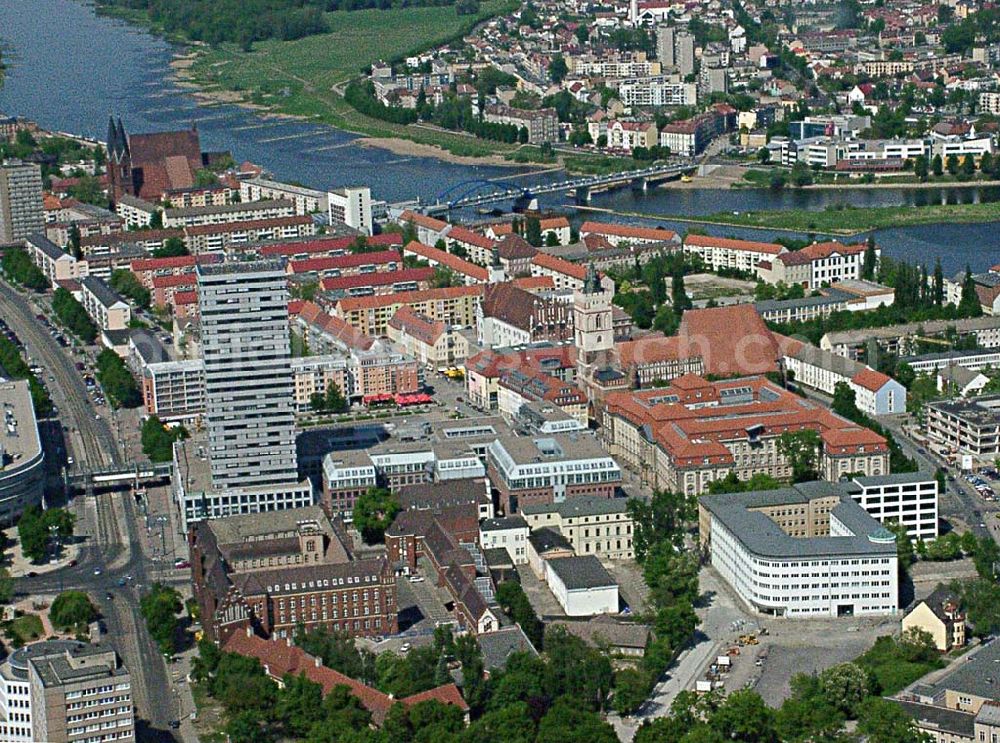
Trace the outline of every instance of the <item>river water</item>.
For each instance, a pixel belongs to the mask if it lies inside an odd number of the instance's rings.
[[[204,149],[231,151],[236,159],[257,162],[281,178],[321,189],[355,183],[370,184],[375,197],[395,201],[419,197],[431,201],[445,190],[468,181],[504,178],[508,183],[533,184],[545,179],[565,177],[560,173],[539,175],[520,169],[452,164],[431,158],[402,156],[380,149],[357,146],[355,136],[326,126],[271,117],[229,105],[200,106],[187,92],[170,81],[171,45],[119,20],[96,16],[92,7],[76,0],[0,0],[0,36],[9,66],[5,86],[0,91],[0,112],[27,117],[47,128],[105,139],[108,115],[120,115],[130,133],[174,129],[197,124]],[[790,208],[822,209],[840,203],[867,206],[999,200],[1000,188],[908,190],[904,189],[795,191],[680,189],[658,188],[641,194],[627,190],[595,195],[591,206],[649,214],[696,216],[721,211]],[[879,231],[877,237],[886,254],[917,261],[931,261],[940,254],[947,274],[959,271],[968,263],[978,270],[1000,262],[997,224],[987,225],[937,225]],[[733,228],[708,227],[713,233],[763,238],[776,233]],[[565,197],[553,196],[542,205],[572,209]]]

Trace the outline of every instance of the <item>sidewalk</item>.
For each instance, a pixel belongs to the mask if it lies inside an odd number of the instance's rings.
[[[4,551],[3,558],[8,566],[11,578],[23,577],[29,572],[38,575],[49,573],[68,566],[70,562],[78,559],[80,549],[79,542],[75,541],[62,545],[59,559],[54,562],[47,562],[39,564],[33,563],[24,556],[18,538],[16,527],[11,527],[3,531],[9,545],[13,545]],[[74,539],[79,541],[79,534]]]

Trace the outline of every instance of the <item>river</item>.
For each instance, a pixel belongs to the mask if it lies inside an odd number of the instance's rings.
[[[197,124],[205,150],[230,150],[238,161],[249,160],[263,166],[280,178],[319,188],[366,182],[377,198],[395,201],[420,197],[428,201],[462,182],[500,178],[529,185],[544,179],[565,177],[558,172],[539,175],[520,169],[452,164],[431,158],[401,156],[382,149],[357,146],[355,136],[326,126],[271,117],[230,105],[203,106],[172,81],[169,63],[175,50],[168,43],[122,21],[96,15],[92,7],[76,0],[0,0],[0,34],[9,68],[4,86],[0,91],[0,112],[27,117],[45,128],[105,139],[108,115],[120,115],[130,133],[174,129]],[[720,211],[790,208],[822,209],[837,203],[871,206],[1000,199],[1000,190],[993,188],[910,190],[902,189],[797,191],[681,189],[657,188],[641,194],[627,190],[595,195],[592,206],[651,214],[695,216]],[[1000,245],[996,238],[996,225],[934,225],[880,231],[877,237],[887,255],[919,261],[941,256],[946,273],[952,274],[971,264],[977,271],[1000,261]],[[708,227],[717,234],[762,237],[777,233],[734,228]],[[573,206],[562,197],[550,197],[542,205],[569,209]]]

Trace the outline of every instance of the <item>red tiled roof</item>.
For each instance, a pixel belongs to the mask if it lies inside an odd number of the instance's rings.
[[[777,370],[777,361],[780,355],[778,345],[766,324],[750,304],[687,311],[683,315],[678,335],[688,355],[701,355],[706,373],[723,376],[742,374],[760,374]]]
[[[346,250],[355,242],[356,238],[352,236],[333,238],[318,238],[292,242],[273,244],[262,247],[259,251],[262,257],[269,257],[282,256],[289,257],[304,254],[330,252],[340,250]],[[402,236],[397,233],[384,233],[374,236],[366,237],[365,241],[368,246],[402,246]]]
[[[456,241],[476,246],[488,250],[492,249],[494,242],[487,237],[460,226],[453,226],[446,237],[450,241]]]
[[[435,322],[426,316],[415,311],[407,305],[402,305],[388,322],[388,326],[414,337],[426,345],[434,345],[443,333],[448,329],[444,322]]]
[[[320,286],[325,291],[347,290],[352,288],[369,286],[373,287],[390,285],[403,282],[428,282],[434,277],[434,268],[414,268],[394,271],[378,272],[321,279]]]
[[[684,240],[684,244],[700,247],[716,247],[778,255],[788,249],[779,244],[735,239],[704,235],[688,234]]]
[[[499,257],[508,260],[531,258],[538,253],[537,249],[531,246],[521,235],[511,234],[502,238],[497,245]]]
[[[195,172],[202,167],[202,160],[199,136],[196,129],[180,131],[129,135],[128,143],[133,171],[141,169],[142,179],[139,197],[157,202],[168,189],[193,186]]]
[[[539,252],[532,259],[532,265],[536,267],[569,276],[580,281],[585,281],[587,270],[585,266],[575,264],[555,256]]]
[[[307,259],[299,261],[290,261],[289,266],[292,273],[304,273],[336,269],[353,268],[370,264],[378,266],[393,263],[401,263],[401,257],[398,251],[391,250],[344,255],[334,257]]]
[[[400,215],[399,222],[409,222],[436,231],[442,231],[448,227],[448,223],[444,221],[431,217],[408,210],[406,210]]]
[[[376,725],[381,725],[392,706],[396,703],[392,697],[359,681],[322,664],[320,659],[311,655],[284,639],[269,640],[242,632],[236,632],[227,641],[221,650],[260,660],[267,674],[276,681],[282,680],[285,675],[304,675],[311,681],[320,685],[325,696],[338,686],[346,686],[350,692],[371,714]],[[451,683],[398,700],[403,704],[409,706],[432,700],[454,705],[466,713],[469,708],[455,685]]]
[[[152,283],[154,289],[181,286],[196,286],[197,281],[194,273],[184,273],[182,274],[173,274],[153,277]]]
[[[174,306],[183,306],[191,304],[196,304],[198,300],[198,294],[196,290],[189,290],[185,291],[177,291],[174,295]]]
[[[852,377],[852,381],[859,386],[874,392],[876,392],[884,387],[887,383],[891,381],[890,377],[869,367],[865,367]]]
[[[842,255],[857,254],[866,250],[866,245],[862,243],[851,245],[845,245],[836,241],[820,243],[815,243],[799,250],[785,253],[776,258],[786,265],[802,265],[828,257],[834,253],[838,253]]]
[[[187,267],[222,262],[223,256],[219,253],[204,253],[196,256],[192,255],[176,256],[157,258],[136,259],[131,262],[130,268],[132,272],[152,271]]]
[[[675,231],[664,228],[636,227],[625,224],[612,224],[604,222],[584,222],[580,227],[580,235],[586,235],[592,233],[600,235],[635,239],[640,240],[672,240],[678,235]]]
[[[340,299],[337,303],[340,312],[345,313],[357,310],[373,309],[398,304],[414,304],[423,302],[481,295],[483,291],[483,284],[469,286],[438,288],[418,291],[402,292],[386,295]]]
[[[486,282],[488,278],[488,271],[484,268],[445,251],[426,245],[417,241],[412,241],[404,247],[404,255],[409,253],[429,261],[433,261],[455,272],[479,282]]]
[[[290,302],[288,306],[290,317],[296,317],[335,338],[349,347],[364,350],[371,348],[376,343],[373,339],[345,321],[341,318],[330,315],[313,302],[300,300]]]
[[[515,287],[529,291],[550,289],[554,289],[554,279],[550,276],[527,276],[515,278],[509,282]]]

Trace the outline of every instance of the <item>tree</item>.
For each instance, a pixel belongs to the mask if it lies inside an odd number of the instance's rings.
[[[684,311],[693,307],[693,304],[686,292],[683,273],[682,271],[676,271],[672,277],[671,300],[673,311],[679,318]]]
[[[82,591],[72,590],[60,593],[51,605],[49,617],[53,624],[61,629],[70,631],[84,627],[97,618],[98,613],[86,593]]]
[[[936,307],[941,307],[944,303],[944,286],[943,271],[940,256],[937,256],[933,276],[933,301]]]
[[[761,147],[757,153],[757,158],[759,162],[763,164],[767,164],[771,160],[771,155],[770,150],[766,147]]]
[[[188,432],[182,427],[168,429],[157,416],[152,415],[143,422],[141,433],[142,452],[148,456],[151,462],[157,463],[171,461],[173,457],[173,445],[175,441],[187,438]]]
[[[867,672],[859,666],[853,663],[843,663],[827,669],[820,674],[819,681],[825,700],[839,710],[849,719],[855,719],[861,702],[870,694],[870,684]]]
[[[52,308],[58,319],[64,326],[85,343],[91,343],[97,338],[97,328],[92,321],[81,303],[65,288],[60,287],[55,290],[52,300]]]
[[[73,257],[79,260],[83,257],[81,247],[81,234],[78,226],[74,222],[71,226],[68,233],[70,252]]]
[[[963,282],[960,302],[958,307],[959,313],[962,317],[978,317],[982,315],[982,307],[976,289],[976,285],[972,277],[971,268],[967,265],[965,278]]]
[[[97,378],[113,406],[129,408],[136,407],[142,403],[142,395],[134,378],[119,355],[110,349],[104,349],[98,355],[96,361],[96,374]]]
[[[161,652],[167,655],[172,655],[176,649],[176,636],[178,625],[178,619],[177,615],[183,608],[180,594],[173,588],[157,582],[151,586],[150,591],[140,599],[140,612],[146,621],[147,627],[152,637],[157,643]]]
[[[301,672],[297,677],[287,673],[283,679],[283,687],[280,691],[275,710],[275,717],[282,725],[289,736],[297,738],[305,737],[315,725],[323,719],[323,690],[320,685],[308,679]]]
[[[792,469],[792,478],[794,482],[802,482],[817,479],[818,474],[817,467],[820,442],[819,434],[810,428],[797,431],[786,431],[779,436],[777,447],[779,453],[787,459]]]
[[[552,81],[557,84],[561,83],[569,72],[567,63],[561,54],[557,54],[551,59],[549,66],[549,75]]]
[[[729,695],[718,709],[711,715],[710,722],[712,727],[726,739],[738,740],[744,743],[777,743],[777,736],[774,727],[774,712],[766,706],[759,695],[749,690],[740,690]]]
[[[989,177],[993,175],[994,165],[994,158],[992,154],[988,152],[984,152],[981,156],[979,166],[983,175]]]
[[[927,158],[923,155],[918,155],[914,161],[914,174],[922,181],[926,181],[928,178],[929,170]]]
[[[913,719],[897,703],[875,696],[870,696],[861,704],[858,719],[858,730],[866,736],[868,743],[921,743],[926,740],[916,727]]]
[[[866,242],[866,247],[862,271],[862,278],[869,281],[874,281],[876,275],[878,263],[878,258],[874,236],[870,234]]]
[[[959,168],[959,161],[957,155],[952,154],[947,156],[946,162],[946,166],[947,170],[950,175],[957,175]]]
[[[157,258],[176,257],[190,255],[189,251],[180,237],[170,237],[164,242],[163,246],[152,251],[152,257]]]
[[[908,570],[915,558],[915,548],[906,526],[897,522],[896,521],[884,523],[885,528],[895,535],[897,546],[897,554],[899,570],[904,571]]]
[[[377,544],[383,542],[385,529],[391,524],[401,509],[398,498],[388,490],[384,488],[373,487],[369,489],[356,500],[353,510],[353,522],[367,544]]]
[[[792,183],[799,188],[812,184],[813,180],[812,173],[807,163],[803,161],[797,161],[793,166],[790,173]]]
[[[23,513],[18,522],[18,535],[21,546],[22,552],[30,561],[39,562],[48,557],[50,540],[53,534],[57,535],[60,539],[66,539],[72,536],[75,523],[75,516],[70,512],[60,508],[51,508],[43,512],[36,506],[29,506]]]
[[[528,216],[525,221],[525,238],[528,243],[535,247],[542,247],[542,236],[540,222],[539,218],[535,216]]]
[[[972,154],[968,154],[962,159],[961,166],[961,175],[969,179],[975,172],[975,162]]]
[[[628,513],[634,524],[633,531],[633,545],[636,561],[642,564],[655,544],[663,539],[673,544],[682,544],[685,526],[693,520],[697,512],[697,506],[694,499],[679,491],[655,490],[649,502],[632,497],[627,503]]]
[[[493,711],[487,712],[474,722],[470,726],[460,738],[461,743],[535,743],[535,726],[527,703],[519,701]]]
[[[500,583],[496,591],[495,597],[497,602],[507,615],[516,623],[521,626],[522,630],[535,647],[541,649],[544,637],[544,626],[537,616],[522,588],[516,581],[507,580]]]
[[[590,743],[617,743],[618,739],[613,728],[596,713],[580,707],[569,696],[558,699],[540,721],[536,743],[568,743],[572,741],[586,741]]]
[[[932,171],[935,176],[939,176],[943,175],[943,166],[942,159],[940,154],[935,154],[932,160]]]
[[[0,568],[0,604],[9,604],[13,595],[14,590],[14,582],[7,568]]]
[[[130,270],[124,269],[118,269],[111,274],[110,286],[121,295],[131,300],[139,309],[149,309],[151,299],[149,290],[144,287]]]
[[[345,413],[350,408],[348,401],[344,397],[340,388],[334,381],[328,382],[325,400],[325,405],[327,410],[336,413]]]

